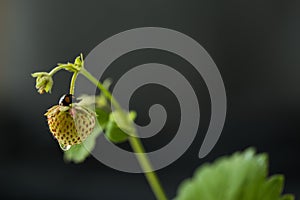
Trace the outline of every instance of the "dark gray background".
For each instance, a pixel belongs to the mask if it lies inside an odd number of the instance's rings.
[[[80,53],[88,54],[96,45],[107,38],[124,30],[146,26],[153,26],[169,28],[182,32],[198,41],[209,53],[217,65],[223,77],[228,97],[228,115],[221,138],[211,153],[203,161],[196,158],[207,126],[210,113],[209,97],[203,81],[186,61],[166,52],[155,50],[148,50],[132,52],[117,59],[105,73],[105,77],[111,77],[115,80],[134,65],[150,62],[158,62],[167,64],[182,72],[190,81],[198,95],[202,113],[201,129],[194,143],[182,157],[171,165],[157,172],[170,198],[174,197],[179,183],[186,177],[190,177],[195,169],[204,162],[214,160],[216,157],[253,146],[260,152],[268,152],[270,156],[270,173],[284,173],[286,177],[286,192],[300,194],[299,128],[300,100],[299,78],[300,74],[300,4],[296,1],[209,1],[138,0],[134,1],[0,1],[0,68],[0,123],[1,131],[0,199],[155,199],[142,174],[129,174],[116,171],[103,165],[90,156],[83,165],[65,164],[62,159],[62,153],[50,134],[43,114],[45,110],[57,102],[60,96],[68,91],[70,74],[63,72],[57,74],[52,95],[38,95],[34,88],[34,81],[29,74],[35,71],[50,70],[56,63],[72,60]],[[166,104],[169,114],[168,122],[160,134],[152,138],[144,140],[147,150],[157,149],[171,140],[178,126],[178,103],[171,92],[162,86],[148,85],[139,89],[132,98],[131,107],[139,112],[138,124],[147,123],[146,110],[153,103]],[[121,148],[128,148],[128,144],[121,144]]]

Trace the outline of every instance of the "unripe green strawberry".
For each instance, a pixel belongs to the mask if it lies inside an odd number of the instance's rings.
[[[84,107],[75,104],[72,106],[67,106],[60,104],[61,105],[56,105],[50,108],[45,114],[47,117],[49,128],[55,138],[56,138],[63,149],[68,146],[72,146],[73,145],[82,143],[91,133],[95,126],[95,114],[91,111]]]

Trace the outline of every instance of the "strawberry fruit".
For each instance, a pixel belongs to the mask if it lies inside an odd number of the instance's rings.
[[[56,105],[50,108],[45,114],[48,122],[49,128],[54,137],[56,138],[63,150],[66,150],[65,147],[70,146],[81,143],[90,135],[93,130],[95,126],[96,114],[84,107],[75,104],[72,106],[66,106],[59,104],[61,105]]]

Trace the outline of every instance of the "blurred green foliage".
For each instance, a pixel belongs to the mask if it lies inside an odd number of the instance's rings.
[[[175,200],[292,200],[295,198],[291,195],[281,195],[284,184],[284,177],[281,175],[275,175],[268,178],[267,176],[268,168],[268,159],[266,154],[257,154],[256,156],[254,149],[250,148],[242,152],[238,152],[229,157],[222,157],[213,163],[211,164],[205,164],[198,169],[196,171],[193,178],[184,181],[180,186],[178,190],[178,194]]]

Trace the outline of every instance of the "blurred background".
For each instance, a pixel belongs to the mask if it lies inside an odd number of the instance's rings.
[[[34,88],[35,80],[29,75],[36,71],[49,71],[59,62],[71,61],[82,52],[85,56],[100,42],[115,34],[132,28],[152,26],[177,30],[193,38],[205,48],[217,65],[223,78],[228,98],[228,109],[226,122],[220,139],[210,154],[200,161],[197,156],[209,121],[210,111],[209,95],[201,76],[196,76],[189,63],[175,55],[160,50],[138,50],[122,56],[110,65],[103,78],[110,77],[115,81],[127,70],[136,65],[151,62],[157,62],[167,64],[175,68],[187,77],[197,93],[201,108],[201,116],[200,129],[194,142],[181,158],[169,166],[157,172],[169,197],[173,198],[176,194],[176,188],[185,178],[191,176],[196,168],[205,162],[210,162],[220,156],[253,146],[260,152],[268,152],[270,159],[270,174],[283,173],[286,177],[285,192],[300,195],[300,162],[299,158],[300,148],[300,86],[300,1],[231,1],[203,0],[179,1],[170,0],[96,1],[2,1],[0,3],[0,123],[1,129],[0,152],[0,199],[113,199],[155,199],[143,175],[123,173],[107,167],[90,156],[83,164],[64,163],[62,152],[48,130],[46,120],[43,115],[48,108],[57,103],[60,96],[68,91],[70,74],[61,71],[54,77],[55,83],[51,94],[39,95]],[[148,151],[158,149],[171,140],[179,122],[178,103],[170,91],[166,88],[156,85],[147,85],[137,90],[129,105],[138,112],[137,123],[142,124],[148,123],[147,108],[154,103],[165,105],[169,115],[165,127],[155,137],[143,140]],[[121,148],[128,148],[128,144],[121,144]]]

